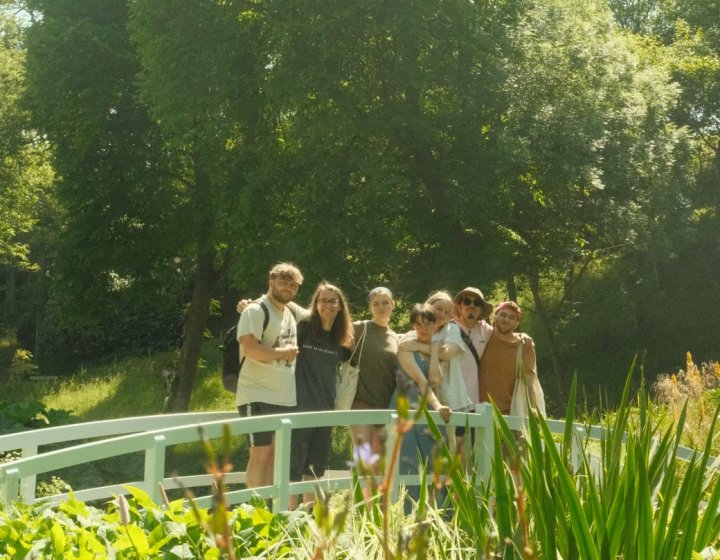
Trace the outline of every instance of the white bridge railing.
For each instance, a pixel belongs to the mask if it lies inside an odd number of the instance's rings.
[[[262,431],[275,431],[275,456],[273,485],[262,488],[231,490],[226,495],[230,504],[245,502],[255,495],[272,500],[274,511],[287,510],[289,495],[312,491],[317,485],[327,491],[350,488],[353,480],[348,471],[314,481],[289,483],[291,430],[298,428],[371,424],[384,424],[387,428],[387,448],[391,449],[396,433],[397,412],[390,410],[353,410],[297,413],[241,419],[236,412],[194,413],[138,417],[78,424],[30,431],[0,436],[0,452],[21,450],[22,457],[0,465],[0,502],[7,503],[20,499],[27,503],[36,502],[35,488],[37,475],[108,458],[120,458],[131,453],[144,452],[144,475],[142,480],[120,482],[108,486],[74,489],[75,498],[85,501],[107,499],[126,493],[125,486],[135,486],[145,490],[157,504],[161,499],[161,489],[208,487],[211,483],[211,474],[168,476],[165,463],[166,449],[171,446],[199,441],[199,427],[207,439],[221,438],[225,424],[233,435]],[[454,426],[469,426],[475,435],[473,462],[481,480],[489,474],[494,447],[493,410],[489,404],[480,404],[475,413],[453,413],[450,424]],[[586,431],[585,426],[574,424],[572,463],[579,467],[586,438],[599,439],[603,429],[594,425]],[[401,484],[418,484],[418,475],[395,475],[395,493]],[[230,484],[245,482],[245,472],[231,472],[224,479]],[[552,433],[564,433],[565,421],[547,420]],[[52,444],[78,443],[61,449],[40,452],[40,447]],[[521,429],[522,418],[505,417],[511,429]],[[210,507],[211,496],[197,498],[199,507]],[[67,494],[59,494],[42,499],[57,502],[66,498]],[[688,459],[695,451],[681,448],[679,457]],[[443,423],[434,411],[432,415],[438,425]]]

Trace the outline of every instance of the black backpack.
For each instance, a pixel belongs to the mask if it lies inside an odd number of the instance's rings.
[[[223,343],[219,348],[222,352],[222,380],[224,388],[229,392],[236,393],[240,370],[245,358],[240,361],[239,358],[240,346],[237,337],[237,323],[233,327],[228,330],[224,338]],[[264,302],[257,300],[252,303],[258,303],[264,313],[264,319],[261,339],[269,322],[269,312]]]

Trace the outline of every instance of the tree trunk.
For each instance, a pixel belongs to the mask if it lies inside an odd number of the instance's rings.
[[[529,274],[529,284],[538,316],[539,322],[549,346],[549,351],[553,372],[553,377],[559,397],[562,399],[566,393],[565,382],[562,372],[560,360],[551,319],[549,315],[543,299],[540,292],[539,281],[539,276],[536,270]]]
[[[16,317],[16,269],[12,264],[7,267],[8,271],[6,282],[5,298],[6,316],[12,324]]]
[[[194,151],[193,158],[195,181],[191,186],[193,205],[197,219],[197,265],[193,290],[184,329],[183,340],[176,370],[170,388],[165,410],[169,412],[186,412],[189,407],[202,345],[203,337],[209,316],[212,293],[221,274],[215,267],[215,259],[216,253],[213,241],[215,222],[212,205],[207,202],[213,198],[213,184],[203,167],[198,153]]]
[[[517,289],[514,274],[508,273],[506,284],[508,295],[509,300],[517,302]]]
[[[186,412],[189,408],[191,395],[193,390],[204,333],[209,315],[209,311],[212,292],[217,275],[213,267],[213,255],[207,253],[199,256],[195,283],[185,325],[183,340],[176,372],[171,385],[170,393],[165,409],[169,412]]]
[[[47,300],[47,280],[46,278],[48,257],[43,254],[38,260],[39,270],[37,279],[35,299],[35,337],[33,353],[34,362],[38,364],[42,363],[44,357],[42,354],[43,349],[42,344],[44,311]]]

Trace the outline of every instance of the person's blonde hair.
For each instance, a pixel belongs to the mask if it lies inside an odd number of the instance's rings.
[[[444,301],[448,302],[452,305],[454,305],[454,301],[452,297],[448,291],[444,290],[438,290],[431,293],[428,297],[425,303],[432,305],[434,303],[440,301]]]
[[[303,276],[299,269],[294,264],[286,262],[280,262],[273,266],[269,273],[269,279],[273,280],[278,278],[292,281],[300,285],[303,283]]]

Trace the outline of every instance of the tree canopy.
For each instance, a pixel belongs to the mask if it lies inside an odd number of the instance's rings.
[[[477,285],[497,299],[516,298],[529,310],[526,326],[537,339],[541,366],[561,395],[573,370],[585,364],[602,379],[598,357],[614,347],[627,365],[631,352],[654,348],[657,368],[673,362],[663,341],[671,332],[657,305],[677,292],[689,307],[700,285],[705,301],[720,301],[720,289],[712,271],[720,264],[718,104],[720,25],[711,1],[659,0],[516,0],[478,3],[465,0],[342,1],[232,0],[187,3],[181,0],[25,0],[28,22],[6,33],[1,68],[8,76],[0,112],[0,146],[11,155],[1,161],[8,203],[0,212],[0,257],[26,258],[33,245],[17,233],[34,229],[37,203],[52,177],[46,154],[51,152],[59,214],[54,255],[44,274],[51,285],[31,296],[48,304],[42,320],[55,340],[83,339],[85,346],[75,354],[98,358],[112,350],[128,352],[152,338],[167,342],[183,336],[168,408],[187,409],[214,300],[264,291],[267,268],[277,260],[295,260],[311,284],[325,277],[340,284],[359,305],[373,285],[388,284],[407,302],[423,299],[431,289]],[[689,350],[711,353],[711,339],[678,339],[678,360]]]

